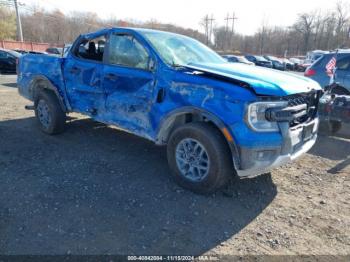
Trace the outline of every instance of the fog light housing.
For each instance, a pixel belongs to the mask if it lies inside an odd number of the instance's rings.
[[[272,159],[275,155],[276,151],[274,150],[260,150],[262,151],[257,151],[256,154],[256,160],[261,161],[267,161]]]

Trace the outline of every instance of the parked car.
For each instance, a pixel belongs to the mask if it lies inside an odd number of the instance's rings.
[[[261,56],[249,55],[245,55],[245,58],[249,61],[254,63],[255,65],[269,68],[272,68],[272,62],[268,60]]]
[[[315,50],[307,52],[305,60],[305,63],[307,63],[311,64],[317,60],[322,56],[325,54],[329,53],[328,51],[320,50]]]
[[[284,65],[285,69],[288,70],[295,70],[295,68],[294,63],[289,60],[290,59],[284,58],[279,59],[281,60]]]
[[[342,92],[341,94],[350,94],[350,51],[343,51],[336,54],[335,52],[329,53],[323,55],[310,66],[307,69],[304,74],[304,76],[308,77],[314,80],[319,83],[323,87],[327,87],[330,83],[330,77],[326,71],[326,66],[330,60],[335,56],[337,61],[336,64],[336,69],[337,67],[335,79],[339,86],[337,89],[337,93]]]
[[[23,54],[27,54],[28,52],[28,51],[20,49],[16,49],[12,51],[15,51],[23,55]]]
[[[72,44],[65,44],[62,52],[62,56],[65,57],[68,55],[69,51],[72,46]]]
[[[263,56],[266,60],[271,61],[272,65],[272,68],[279,70],[280,70],[284,71],[285,69],[284,63],[279,59],[276,57],[268,55],[264,55],[266,56]]]
[[[159,145],[167,145],[167,155],[170,168],[175,179],[180,185],[198,193],[211,193],[226,185],[234,174],[244,179],[268,172],[273,168],[293,160],[309,150],[316,142],[318,125],[317,105],[322,89],[316,82],[310,79],[263,68],[251,67],[237,63],[228,63],[219,55],[198,41],[182,35],[153,30],[134,28],[109,28],[92,33],[79,36],[65,58],[52,56],[27,55],[20,58],[18,76],[19,93],[33,102],[37,122],[42,131],[48,134],[56,134],[64,131],[67,113],[78,112],[89,116],[97,121],[118,126],[122,129],[152,141]]]
[[[47,52],[35,51],[28,51],[29,54],[49,54]]]
[[[51,54],[58,55],[62,55],[63,53],[63,48],[51,47],[46,49],[46,53]]]
[[[16,68],[17,60],[21,55],[21,54],[17,52],[12,50],[2,49],[0,47],[0,74],[7,73],[16,73]]]
[[[254,63],[247,60],[244,56],[232,55],[224,55],[221,57],[224,57],[228,62],[237,63],[241,63],[249,65],[255,65]]]
[[[307,68],[309,68],[312,64],[313,63],[305,60],[299,65],[299,71],[301,72],[305,72]]]
[[[295,71],[304,72],[306,68],[302,67],[303,61],[302,59],[291,57],[293,58],[289,58],[289,60],[292,64],[293,62],[293,67]]]
[[[326,93],[320,101],[319,111],[320,115],[321,132],[329,134],[333,134],[340,130],[342,123],[350,123],[350,51],[343,51],[335,54],[334,52],[325,54],[313,63],[305,72],[305,76],[309,77],[316,81],[325,89]],[[336,60],[335,82],[330,85],[330,77],[327,73],[326,66],[334,56]]]

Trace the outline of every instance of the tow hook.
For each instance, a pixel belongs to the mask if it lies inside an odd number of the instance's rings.
[[[35,110],[35,109],[34,105],[26,105],[25,108],[27,110]]]

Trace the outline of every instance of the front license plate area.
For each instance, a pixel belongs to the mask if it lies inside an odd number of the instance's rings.
[[[307,141],[311,139],[313,135],[314,124],[313,123],[306,126],[304,126],[303,131],[303,141]]]

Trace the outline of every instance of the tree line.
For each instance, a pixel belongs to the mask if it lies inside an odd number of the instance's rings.
[[[88,12],[72,12],[68,14],[64,14],[59,10],[48,11],[44,9],[35,6],[30,8],[25,8],[25,12],[22,12],[21,16],[24,41],[41,42],[60,45],[70,43],[75,40],[78,35],[100,29],[100,28],[125,26],[132,27],[141,27],[174,32],[190,36],[203,42],[205,41],[205,35],[198,31],[189,28],[185,28],[171,24],[167,24],[161,23],[154,19],[143,22],[130,20],[126,21],[113,17],[106,19],[101,19],[96,13]],[[0,6],[0,40],[16,40],[16,19],[14,11],[8,7]]]
[[[250,36],[239,34],[233,34],[223,26],[214,28],[214,40],[213,45],[218,50],[224,50],[235,51],[244,53],[265,54],[271,54],[279,56],[305,55],[307,51],[314,50],[333,50],[339,48],[350,48],[350,42],[349,38],[350,32],[350,3],[341,1],[335,3],[334,9],[328,10],[316,10],[309,12],[298,14],[296,21],[291,25],[287,27],[275,26],[270,26],[264,18],[260,27],[255,34]],[[226,39],[232,39],[231,42]]]
[[[215,49],[226,52],[235,52],[261,54],[271,54],[279,56],[305,55],[307,51],[316,49],[329,50],[341,47],[350,47],[349,35],[350,25],[350,4],[340,1],[335,4],[334,9],[323,11],[317,10],[310,12],[298,14],[296,21],[288,27],[270,26],[265,20],[255,34],[251,35],[236,34],[223,26],[214,25],[213,35],[208,44]],[[208,36],[197,30],[182,27],[171,24],[165,24],[153,19],[149,21],[142,22],[134,20],[124,21],[113,17],[103,20],[94,13],[88,12],[73,12],[65,14],[58,10],[48,11],[39,7],[33,6],[22,11],[22,22],[24,41],[42,42],[61,45],[66,43],[70,43],[80,34],[93,31],[104,27],[123,26],[140,27],[163,30],[183,34],[194,38],[204,43],[208,42]],[[0,5],[0,40],[16,39],[16,19],[14,10]]]

